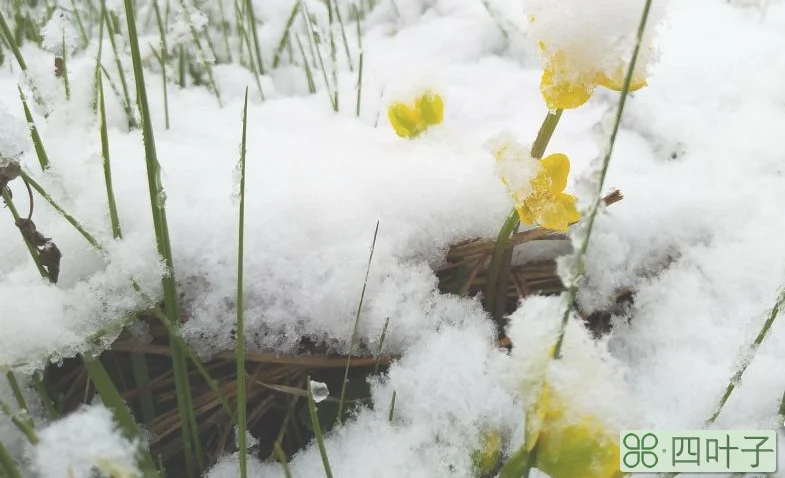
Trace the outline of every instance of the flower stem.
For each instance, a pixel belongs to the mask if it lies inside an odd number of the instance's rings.
[[[512,248],[508,248],[509,239],[517,230],[520,221],[517,211],[513,209],[500,230],[498,235],[488,271],[488,277],[485,295],[485,307],[492,315],[500,330],[502,329],[501,321],[504,314],[505,292],[507,288],[510,265],[512,257]],[[540,128],[530,153],[533,158],[541,160],[564,110],[559,109],[549,111]]]

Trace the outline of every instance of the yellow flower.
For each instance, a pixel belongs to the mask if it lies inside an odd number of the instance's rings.
[[[530,451],[534,449],[535,466],[552,478],[619,478],[625,475],[620,470],[620,450],[617,431],[592,415],[577,415],[569,409],[569,404],[546,384],[543,388],[535,410],[527,416],[525,447]]]
[[[571,53],[561,50],[551,50],[541,41],[539,45],[544,57],[544,69],[540,86],[541,92],[549,109],[570,109],[579,107],[588,101],[597,86],[602,86],[617,91],[622,91],[627,67],[620,61],[612,70],[611,74],[601,65],[593,65],[578,53]],[[646,86],[646,78],[640,68],[636,68],[631,81],[629,91],[636,91]]]
[[[482,447],[474,451],[471,456],[473,465],[476,472],[481,476],[488,474],[494,470],[501,455],[502,445],[502,434],[498,431],[491,431],[484,434],[482,440]]]
[[[444,106],[442,98],[438,95],[428,90],[415,99],[413,107],[403,102],[393,102],[388,109],[388,118],[393,128],[398,136],[411,139],[418,136],[430,127],[442,123],[444,112]]]

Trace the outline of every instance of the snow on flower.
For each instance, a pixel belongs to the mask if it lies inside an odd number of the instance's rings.
[[[566,109],[577,108],[587,102],[598,85],[617,91],[621,90],[636,36],[645,0],[628,1],[608,0],[593,2],[577,0],[558,2],[546,0],[533,0],[526,3],[531,33],[539,48],[544,69],[539,87],[549,109]],[[635,91],[645,86],[649,67],[657,57],[652,44],[656,28],[664,8],[661,2],[654,2],[637,61],[634,68],[630,91]]]
[[[522,223],[528,225],[536,223],[547,229],[565,231],[571,223],[577,221],[580,217],[575,205],[576,198],[563,192],[566,186],[570,168],[569,157],[560,153],[552,154],[539,161],[531,157],[526,148],[506,135],[502,135],[491,140],[488,144],[497,160],[496,171],[512,197]]]

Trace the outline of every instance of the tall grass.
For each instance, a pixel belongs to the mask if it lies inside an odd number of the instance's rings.
[[[238,233],[237,297],[236,302],[237,313],[236,334],[237,395],[237,411],[238,439],[240,466],[240,478],[247,478],[246,386],[245,367],[245,341],[243,277],[244,267],[244,236],[245,214],[246,154],[248,91],[246,87],[243,111],[241,148],[239,165],[240,179]]]
[[[163,258],[168,272],[162,282],[164,294],[165,313],[170,323],[176,326],[180,323],[180,313],[175,272],[164,199],[164,191],[160,176],[160,170],[145,83],[138,38],[133,0],[124,0],[125,11],[135,79],[142,119],[142,125],[149,194],[157,247],[159,255]],[[194,477],[201,473],[205,465],[196,423],[191,393],[185,352],[180,342],[173,340],[171,344],[172,357],[178,408],[182,425],[182,436],[188,477]]]

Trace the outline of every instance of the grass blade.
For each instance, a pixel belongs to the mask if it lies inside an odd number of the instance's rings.
[[[280,62],[281,56],[286,45],[289,41],[290,37],[290,32],[300,7],[300,0],[296,0],[289,15],[284,31],[279,42],[273,58],[272,68],[274,69],[278,67]]]
[[[244,249],[244,229],[245,195],[246,148],[248,91],[246,87],[243,111],[243,117],[241,151],[239,164],[240,176],[239,215],[238,238],[237,294],[236,354],[237,376],[237,424],[239,429],[238,438],[239,446],[240,478],[247,478],[246,390],[244,317],[243,293]]]
[[[333,1],[333,6],[335,10],[335,14],[339,24],[341,34],[345,52],[347,59],[349,67],[350,72],[354,72],[353,64],[346,34],[343,21],[337,1]]]
[[[285,478],[292,478],[292,474],[288,465],[287,458],[279,442],[274,442],[274,452],[276,456],[282,467],[284,474]]]
[[[168,90],[168,85],[166,65],[166,52],[164,48],[160,54],[151,44],[150,46],[151,50],[158,61],[162,70],[162,85],[164,104],[165,129],[170,129],[170,117],[169,113]]]
[[[396,391],[393,391],[389,408],[388,417],[388,422],[392,422],[394,418],[394,413],[397,394]]]
[[[30,133],[39,162],[40,166],[43,171],[49,169],[50,165],[48,156],[43,146],[42,141],[24,94],[20,86],[18,89],[23,106],[25,117],[30,127]]]
[[[97,75],[99,111],[99,117],[101,148],[103,163],[104,175],[111,225],[114,238],[121,238],[122,235],[113,187],[108,136],[103,85],[103,80],[101,74],[101,70],[97,70]]]
[[[133,0],[124,0],[133,67],[142,118],[142,124],[149,193],[158,253],[164,259],[168,273],[162,280],[166,313],[167,317],[173,325],[179,325],[180,319],[179,301],[164,199],[164,193],[160,175],[160,166],[157,155],[145,83],[135,19]],[[183,444],[188,476],[197,476],[204,468],[203,457],[194,414],[186,360],[181,343],[173,339],[171,345],[178,408],[182,424]]]
[[[126,405],[103,365],[96,359],[91,359],[86,357],[82,357],[83,364],[89,375],[102,401],[106,407],[112,410],[115,418],[120,428],[129,439],[136,439],[141,438],[140,429],[136,424],[130,411]],[[154,473],[156,469],[153,459],[149,452],[144,446],[140,444],[139,451],[142,470],[147,473]]]
[[[134,114],[127,81],[122,63],[118,52],[113,24],[108,11],[105,7],[106,0],[102,0],[102,5],[103,17],[114,56],[116,68],[119,76],[123,94],[123,107],[126,114],[129,128],[133,129],[138,127],[138,123]]]
[[[311,422],[316,439],[327,478],[333,478],[333,477],[329,461],[324,442],[324,439],[320,424],[318,419],[316,406],[314,400],[310,377],[307,378],[308,396],[308,409]]]
[[[316,34],[313,23],[311,23],[310,14],[305,3],[302,7],[303,16],[309,33],[308,37],[310,46],[312,51],[318,59],[326,89],[332,107],[334,112],[338,112],[338,105],[336,100],[337,98],[333,94],[321,52],[316,42],[315,36]]]
[[[369,276],[372,261],[379,229],[379,221],[377,221],[374,233],[363,284],[360,299],[356,313],[355,321],[352,335],[350,341],[345,370],[339,401],[339,405],[337,417],[338,422],[341,423],[343,419],[343,412],[346,388],[348,381],[348,376],[351,365],[351,358],[354,351],[354,346],[357,340],[358,331],[360,318]]]
[[[311,68],[308,60],[306,56],[299,34],[295,34],[295,36],[297,43],[303,62],[309,93],[314,94],[316,90]]]
[[[28,408],[20,387],[16,378],[12,371],[7,371],[6,375],[8,382],[13,394],[19,408],[24,410],[28,410]]]
[[[648,21],[652,0],[646,0],[641,16],[637,32],[635,45],[627,68],[613,125],[600,169],[595,196],[589,211],[585,233],[575,259],[575,264],[570,285],[567,292],[567,302],[553,351],[553,358],[559,358],[568,321],[572,313],[572,309],[578,290],[578,279],[583,275],[585,268],[584,260],[589,244],[595,221],[602,204],[604,183],[618,132],[620,128],[621,121],[632,79],[636,62],[639,54],[644,32]]]
[[[21,475],[15,462],[11,456],[0,441],[0,469],[4,473],[0,473],[0,475],[5,476],[9,478],[21,478]],[[287,475],[287,477],[291,475]]]

